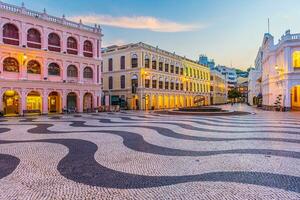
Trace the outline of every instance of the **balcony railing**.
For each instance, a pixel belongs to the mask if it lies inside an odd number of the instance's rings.
[[[60,24],[74,28],[80,29],[91,32],[97,33],[101,33],[101,29],[99,25],[95,25],[95,27],[90,26],[82,24],[81,22],[79,23],[74,22],[67,20],[63,17],[61,18],[49,15],[45,12],[47,11],[45,9],[43,13],[42,12],[38,12],[36,11],[30,10],[24,7],[24,5],[23,3],[21,7],[19,6],[17,6],[6,3],[0,1],[0,10],[4,10],[29,16],[40,19],[55,23]]]

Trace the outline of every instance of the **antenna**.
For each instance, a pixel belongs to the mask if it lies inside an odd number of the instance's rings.
[[[268,34],[270,34],[270,19],[268,17]]]

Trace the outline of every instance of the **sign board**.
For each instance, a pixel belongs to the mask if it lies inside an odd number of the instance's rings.
[[[205,102],[205,96],[199,95],[197,96],[195,96],[194,99],[194,104],[197,104]]]

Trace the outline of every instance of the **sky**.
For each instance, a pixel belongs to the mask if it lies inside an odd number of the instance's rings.
[[[275,42],[284,34],[286,30],[290,29],[292,33],[300,33],[300,0],[72,0],[4,0],[4,2],[19,5],[24,2],[26,7],[33,10],[42,11],[45,7],[48,14],[59,16],[65,14],[68,19],[78,21],[82,19],[83,23],[90,24],[100,24],[103,30],[103,46],[113,45],[114,44],[119,45],[138,42],[144,42],[160,48],[192,59],[197,60],[200,54],[204,54],[214,59],[217,64],[225,65],[243,69],[253,66],[258,49],[262,42],[263,36],[268,30],[268,18],[270,18],[270,33],[275,36]]]

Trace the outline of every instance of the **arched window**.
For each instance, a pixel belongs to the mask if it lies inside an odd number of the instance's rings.
[[[159,79],[159,89],[163,89],[163,78],[161,76]]]
[[[27,73],[34,74],[41,74],[41,67],[39,63],[40,62],[34,61],[36,60],[32,60],[28,62],[27,65]]]
[[[150,68],[150,60],[147,54],[145,57],[145,68]]]
[[[73,65],[69,65],[67,69],[67,77],[78,77],[78,72],[77,67]]]
[[[150,76],[146,76],[145,79],[145,88],[150,88]]]
[[[68,37],[67,42],[67,53],[70,54],[77,55],[78,53],[78,47],[76,39],[73,37]]]
[[[56,63],[50,63],[48,67],[48,75],[56,76],[60,76],[60,68],[58,64]]]
[[[3,70],[9,72],[19,72],[19,65],[18,61],[14,58],[10,57],[6,58],[5,58],[3,62]]]
[[[134,54],[133,56],[132,54],[131,62],[132,68],[134,68],[138,67],[138,58],[136,54]]]
[[[138,76],[137,75],[133,75],[131,78],[132,93],[135,94],[136,94],[138,86]]]
[[[168,90],[169,88],[169,81],[167,77],[165,80],[165,89]]]
[[[154,75],[152,78],[152,88],[156,89],[157,87],[157,79]]]
[[[50,33],[48,37],[48,47],[49,51],[61,52],[59,51],[61,51],[60,44],[60,38],[58,34],[54,33]]]
[[[157,64],[155,56],[153,56],[152,59],[152,69],[155,69],[156,71],[157,65]]]
[[[3,25],[3,42],[4,44],[17,45],[18,47],[19,43],[19,32],[18,28],[14,25],[10,23]]]
[[[27,31],[27,46],[31,48],[34,48],[41,49],[41,35],[39,31],[33,28],[32,28]]]
[[[85,67],[84,69],[84,73],[83,74],[84,78],[93,78],[93,71],[91,67]]]
[[[84,51],[83,53],[85,57],[93,57],[93,46],[91,41],[87,40],[84,42],[84,46],[83,51]]]

